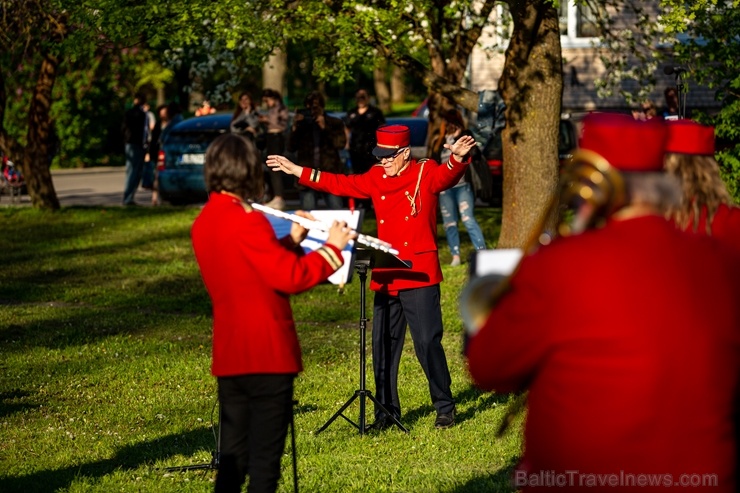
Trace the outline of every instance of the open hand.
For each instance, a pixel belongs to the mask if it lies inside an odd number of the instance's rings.
[[[475,140],[472,136],[466,135],[459,139],[451,145],[447,144],[444,144],[444,147],[449,149],[452,153],[457,161],[462,162],[465,158],[469,152],[476,144]]]
[[[267,166],[273,170],[271,171],[282,171],[290,175],[300,177],[302,173],[303,167],[297,165],[285,157],[278,155],[268,155],[266,162]]]

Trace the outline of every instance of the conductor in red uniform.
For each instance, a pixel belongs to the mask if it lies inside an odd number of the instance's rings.
[[[308,232],[296,223],[292,225],[290,234],[278,240],[268,220],[246,202],[263,195],[263,176],[259,153],[253,143],[236,134],[227,134],[216,138],[207,150],[205,160],[205,181],[210,194],[207,203],[193,224],[191,233],[194,252],[213,306],[213,349],[212,374],[217,377],[221,417],[221,452],[215,492],[240,492],[247,473],[250,477],[248,493],[275,492],[280,474],[280,461],[292,412],[293,380],[302,369],[300,349],[288,296],[304,291],[327,279],[343,262],[340,252],[354,235],[344,224],[335,222],[330,229],[327,242],[317,250],[305,255],[299,244]]]
[[[740,253],[740,208],[735,206],[725,184],[720,176],[718,164],[714,157],[715,149],[714,128],[688,120],[667,121],[669,136],[666,148],[666,170],[680,179],[683,193],[680,205],[670,209],[668,216],[683,230],[712,236]]]
[[[372,350],[377,400],[398,419],[401,415],[397,384],[399,363],[402,353],[407,322],[411,333],[417,357],[427,378],[432,401],[437,413],[435,428],[446,428],[454,424],[455,406],[450,387],[451,380],[444,350],[441,343],[443,334],[439,284],[443,278],[439,262],[436,237],[438,195],[458,182],[469,163],[468,153],[476,142],[470,137],[465,137],[448,147],[452,153],[448,162],[439,164],[432,160],[415,160],[411,157],[409,128],[402,125],[387,125],[376,131],[377,145],[372,152],[380,162],[364,173],[346,176],[299,166],[281,156],[268,156],[267,166],[299,177],[299,183],[323,192],[360,199],[371,199],[376,213],[379,238],[392,244],[399,252],[399,258],[412,261],[412,269],[375,269],[372,273],[370,287],[375,292],[373,316]],[[375,422],[370,428],[383,429],[393,425],[392,421],[376,408]]]
[[[738,382],[740,347],[737,264],[715,240],[678,231],[662,214],[679,190],[661,175],[667,130],[661,120],[635,121],[627,115],[593,114],[584,119],[580,147],[618,170],[626,185],[626,201],[606,213],[605,224],[573,236],[561,237],[524,258],[510,281],[509,289],[494,306],[479,332],[469,340],[467,355],[470,373],[478,387],[502,393],[529,389],[524,458],[513,476],[515,486],[527,492],[551,487],[560,491],[662,491],[668,486],[692,484],[691,491],[735,491],[735,446],[732,416]]]

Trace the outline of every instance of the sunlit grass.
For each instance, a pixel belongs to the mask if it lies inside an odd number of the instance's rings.
[[[210,305],[190,249],[189,228],[199,209],[162,207],[155,209],[68,209],[53,213],[8,208],[0,210],[0,430],[0,492],[69,492],[211,492],[213,471],[166,472],[163,467],[208,463],[215,445],[212,423],[216,420],[215,381],[210,375]],[[434,415],[425,380],[408,337],[399,377],[406,435],[397,429],[362,437],[341,417],[319,435],[315,433],[359,387],[359,285],[356,276],[341,295],[328,283],[294,298],[292,303],[304,355],[305,370],[297,380],[295,421],[300,489],[305,492],[468,492],[511,491],[507,475],[520,453],[520,422],[502,441],[492,438],[511,396],[480,393],[470,385],[461,354],[461,325],[457,311],[457,297],[466,279],[465,269],[448,267],[450,257],[441,227],[438,234],[445,281],[442,286],[445,343],[458,405],[458,425],[446,431],[433,430]],[[499,209],[480,209],[476,212],[491,247],[498,233]],[[279,492],[292,492],[291,456],[287,447]],[[359,405],[355,402],[345,413],[357,422]],[[367,386],[373,390],[370,356],[368,346]],[[363,229],[371,233],[375,226],[369,218]],[[466,253],[470,251],[469,240],[463,235]]]

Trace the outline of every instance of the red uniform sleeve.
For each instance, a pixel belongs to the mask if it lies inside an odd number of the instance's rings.
[[[325,244],[317,250],[304,255],[293,247],[288,247],[277,239],[269,222],[263,216],[259,216],[250,229],[239,235],[238,240],[240,250],[245,257],[245,261],[251,265],[271,288],[286,294],[296,294],[304,291],[320,283],[343,265],[343,259],[338,249],[333,246]]]
[[[347,175],[336,174],[317,170],[312,168],[304,167],[301,175],[299,178],[299,184],[306,186],[318,191],[331,193],[335,195],[355,198],[366,199],[371,197],[370,191],[373,189],[369,177],[370,173]]]
[[[509,392],[521,390],[527,387],[539,364],[546,355],[547,349],[551,343],[548,339],[548,313],[552,313],[548,304],[548,294],[551,290],[543,279],[545,275],[536,267],[534,259],[530,257],[523,260],[519,270],[511,280],[510,289],[500,299],[491,312],[486,322],[479,332],[469,340],[467,354],[469,372],[476,385],[482,389]]]
[[[452,154],[447,162],[439,165],[433,160],[427,161],[427,165],[433,164],[429,176],[429,188],[431,192],[437,194],[452,187],[458,183],[463,175],[471,161],[470,155],[462,162],[458,162]]]

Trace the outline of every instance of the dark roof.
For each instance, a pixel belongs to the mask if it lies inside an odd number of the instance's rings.
[[[214,114],[189,118],[177,124],[173,127],[172,132],[219,132],[228,131],[232,117],[232,113],[223,112]]]

